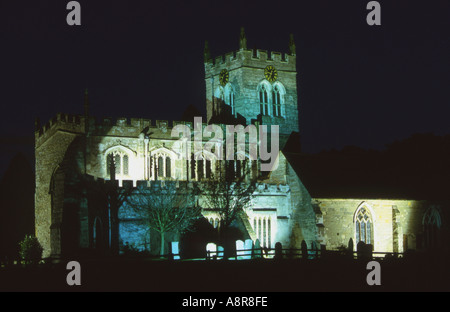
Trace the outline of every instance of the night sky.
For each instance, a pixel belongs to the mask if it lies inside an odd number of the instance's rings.
[[[354,145],[366,148],[382,149],[385,144],[418,133],[450,134],[449,112],[450,96],[450,1],[381,1],[381,26],[367,26],[367,1],[236,1],[91,1],[81,0],[81,26],[67,26],[67,1],[0,1],[0,87],[2,114],[0,126],[0,175],[14,154],[21,150],[33,161],[34,118],[39,117],[43,125],[57,113],[83,114],[83,90],[88,87],[92,114],[98,117],[137,117],[178,121],[187,105],[192,104],[205,112],[205,94],[203,56],[204,41],[208,39],[212,55],[216,56],[238,49],[240,26],[245,26],[248,47],[283,52],[288,52],[289,33],[294,34],[297,51],[299,114],[302,150],[308,152]]]

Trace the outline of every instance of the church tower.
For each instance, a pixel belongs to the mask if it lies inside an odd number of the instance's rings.
[[[277,52],[269,52],[265,50],[247,48],[247,39],[243,28],[241,28],[238,51],[231,52],[211,59],[208,43],[206,41],[204,57],[207,109],[208,123],[217,123],[217,116],[222,116],[224,111],[236,118],[241,123],[251,124],[256,121],[265,125],[279,125],[280,135],[287,137],[293,132],[299,132],[298,115],[297,88],[296,55],[295,43],[291,34],[289,42],[289,52],[284,54]]]

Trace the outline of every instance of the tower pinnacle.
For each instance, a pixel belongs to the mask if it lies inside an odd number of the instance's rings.
[[[207,40],[205,41],[204,54],[204,60],[205,62],[209,60],[211,57],[210,55],[209,44]]]
[[[247,48],[247,41],[245,33],[244,27],[241,27],[240,40],[240,46],[239,44],[240,50],[246,50]]]
[[[291,32],[289,42],[289,53],[290,55],[294,55],[295,57],[296,53],[296,48],[293,35]]]
[[[89,101],[88,94],[88,90],[86,87],[84,94],[84,115],[87,116],[89,115]]]

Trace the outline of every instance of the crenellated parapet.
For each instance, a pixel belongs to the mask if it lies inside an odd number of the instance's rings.
[[[154,120],[142,118],[134,118],[120,117],[116,118],[108,117],[97,118],[89,116],[89,123],[88,132],[90,136],[112,136],[132,138],[145,138],[178,139],[179,137],[172,138],[171,134],[174,127],[181,125],[187,126],[193,135],[196,129],[193,122],[182,121]],[[51,119],[42,127],[38,127],[35,131],[36,146],[39,146],[58,131],[80,135],[86,134],[86,117],[79,115],[73,115],[58,113],[55,117]],[[202,134],[208,125],[205,120],[202,120],[201,128],[199,124],[197,129],[201,129]],[[226,132],[226,124],[217,124],[222,130],[225,135]]]
[[[248,58],[249,54],[251,59],[263,61],[272,61],[276,63],[284,63],[288,64],[295,60],[295,55],[292,54],[266,50],[262,49],[256,49],[252,50],[244,50],[229,52],[223,55],[216,56],[216,57],[205,60],[205,64],[210,64],[214,67],[231,62],[242,60],[244,58]]]
[[[242,50],[230,52],[223,55],[216,56],[215,58],[210,58],[205,60],[205,68],[206,74],[205,78],[210,78],[219,74],[221,70],[226,68],[229,72],[237,68],[243,67],[263,68],[270,64],[284,71],[295,71],[296,63],[296,56],[292,54],[260,49],[256,49],[252,50]]]
[[[85,132],[85,116],[60,113],[58,114],[41,127],[40,126],[35,129],[35,140],[36,146],[40,146],[44,142],[50,137],[54,135],[57,130],[75,134],[81,134]]]
[[[180,180],[176,181],[174,180],[170,181],[160,180],[117,180],[113,181],[106,179],[101,178],[90,175],[85,175],[85,181],[89,183],[95,183],[100,186],[104,186],[114,184],[117,186],[118,190],[123,190],[138,189],[143,190],[150,189],[156,186],[160,187],[164,187],[164,184],[171,183],[176,183],[176,187],[183,188],[193,188],[197,184],[206,183],[208,182],[196,181],[185,181]],[[271,183],[261,182],[257,184],[253,195],[263,195],[267,196],[280,195],[287,195],[291,191],[288,184]]]

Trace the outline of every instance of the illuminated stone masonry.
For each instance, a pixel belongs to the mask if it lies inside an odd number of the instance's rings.
[[[377,199],[347,199],[315,198],[312,203],[320,208],[321,214],[318,215],[318,222],[321,226],[319,233],[318,241],[331,249],[337,249],[342,246],[348,246],[350,238],[355,242],[363,241],[374,246],[374,252],[404,252],[408,250],[420,250],[437,245],[445,234],[442,222],[442,216],[445,212],[442,205],[428,201]],[[428,214],[432,218],[427,218]]]
[[[410,249],[421,250],[442,245],[443,238],[448,236],[447,218],[442,204],[425,201],[401,200],[312,198],[300,178],[302,173],[288,159],[284,146],[290,136],[299,132],[295,43],[291,37],[288,54],[247,49],[245,34],[242,29],[239,50],[213,60],[205,47],[205,72],[207,123],[202,124],[201,131],[209,124],[217,124],[223,128],[229,124],[280,126],[280,150],[278,154],[278,168],[258,177],[254,197],[237,227],[241,233],[240,240],[259,240],[262,247],[273,248],[276,242],[281,242],[284,248],[300,248],[303,240],[311,247],[336,250],[348,245],[351,238],[355,249],[358,242],[363,241],[374,246],[374,252],[404,252]],[[186,159],[176,142],[180,139],[171,135],[173,127],[181,124],[189,127],[195,137],[193,122],[157,120],[139,118],[97,119],[89,115],[89,101],[86,93],[84,115],[59,114],[42,127],[36,122],[35,139],[36,185],[35,197],[36,235],[44,248],[44,256],[60,257],[75,253],[111,250],[116,243],[120,252],[129,246],[155,253],[160,252],[157,236],[142,225],[121,202],[118,208],[118,225],[114,224],[111,214],[112,209],[104,190],[111,175],[111,162],[114,161],[119,192],[127,185],[150,185],[164,181],[176,181],[183,183],[207,182],[216,169],[214,155],[202,152],[196,154],[193,145],[191,159]],[[213,210],[204,209],[202,213],[211,229],[218,229],[221,217]],[[167,249],[172,241],[178,241],[180,237],[173,233],[167,235]],[[218,148],[223,148],[226,141],[217,140]],[[209,238],[205,238],[200,250],[204,250]],[[208,142],[211,138],[203,138],[202,143]],[[262,164],[258,159],[257,168]]]
[[[171,127],[181,123],[191,125],[190,123],[158,121],[152,124],[151,120],[139,119],[128,120],[120,118],[114,123],[109,119],[105,119],[98,123],[90,116],[88,125],[84,116],[73,117],[59,113],[56,118],[43,128],[36,131],[36,233],[45,249],[46,256],[52,255],[56,256],[62,252],[64,225],[71,224],[70,220],[64,221],[69,206],[76,206],[78,217],[83,210],[86,218],[73,226],[80,231],[78,237],[72,238],[84,248],[94,248],[99,230],[99,224],[108,224],[108,220],[91,211],[88,204],[89,190],[75,190],[70,185],[75,185],[80,178],[73,178],[82,175],[93,177],[99,181],[109,180],[108,160],[112,157],[116,165],[116,176],[120,188],[124,183],[131,183],[135,186],[143,182],[150,183],[154,181],[200,181],[215,171],[215,162],[209,160],[203,155],[194,155],[195,161],[192,169],[192,160],[183,159],[174,145],[178,138],[171,137]],[[287,160],[280,151],[278,168],[267,177],[259,181],[251,207],[246,209],[248,234],[253,240],[260,239],[262,247],[273,247],[278,240],[287,246],[290,240],[287,227],[291,227],[290,218],[291,207],[294,203],[287,180],[296,178],[295,172],[287,167]],[[149,239],[137,238],[136,233],[144,233],[144,229],[138,229],[125,216],[120,228],[122,247],[126,242],[136,245],[140,248],[150,248]],[[205,218],[216,220],[218,216],[210,211],[204,211]],[[312,241],[315,236],[315,225],[305,237]],[[89,128],[88,137],[84,131],[85,127]],[[120,210],[120,216],[127,215]]]

